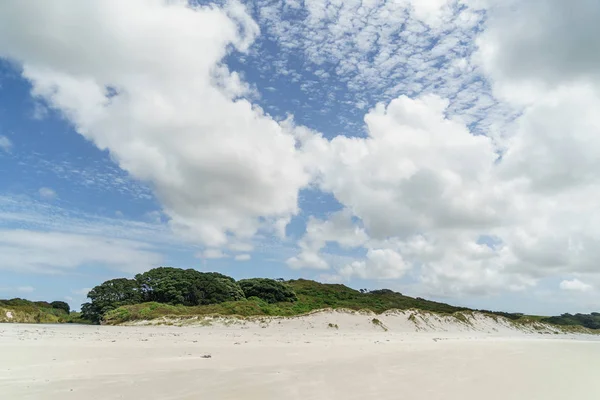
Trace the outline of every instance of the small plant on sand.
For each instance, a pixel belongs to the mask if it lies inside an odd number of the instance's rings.
[[[328,326],[330,328],[339,329],[339,326],[337,324],[329,323]]]
[[[378,319],[377,318],[373,318],[371,322],[375,325],[381,328],[385,331],[388,331],[387,327]]]

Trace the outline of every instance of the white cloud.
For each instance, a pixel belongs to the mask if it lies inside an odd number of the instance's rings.
[[[69,210],[48,202],[36,201],[27,197],[8,197],[0,195],[0,229],[10,229],[15,226],[26,226],[33,230],[40,231],[63,233],[86,236],[96,236],[150,243],[155,247],[166,246],[173,248],[183,247],[179,238],[175,237],[164,224],[135,221],[122,218],[108,218],[93,214],[79,212],[73,209]],[[48,218],[49,214],[53,218]]]
[[[200,258],[211,259],[217,259],[229,257],[225,254],[219,249],[211,248],[213,249],[207,249],[201,253],[199,255]]]
[[[240,252],[251,252],[254,248],[253,244],[248,243],[236,242],[231,242],[233,243],[229,243],[228,248],[233,251]]]
[[[491,9],[485,31],[478,41],[479,49],[478,59],[488,74],[499,96],[513,102],[529,104],[541,97],[548,91],[577,82],[593,80],[597,82],[600,78],[598,67],[600,63],[600,45],[597,40],[600,30],[597,21],[600,16],[600,3],[593,1],[566,2],[559,0],[550,0],[544,2],[509,0],[498,4]]]
[[[236,255],[235,258],[236,261],[247,261],[251,259],[251,255],[249,254],[239,254],[241,255]]]
[[[304,250],[301,253],[294,257],[289,258],[286,263],[290,268],[295,269],[309,268],[310,269],[324,270],[329,269],[329,265],[317,252],[313,252]]]
[[[559,286],[561,290],[572,291],[582,292],[586,292],[592,290],[592,286],[581,281],[577,279],[574,279],[570,280],[563,280],[560,284]]]
[[[65,296],[63,297],[66,301],[71,302],[74,300],[73,297],[69,296]]]
[[[130,273],[143,271],[160,264],[162,257],[151,248],[149,244],[128,240],[86,235],[81,235],[53,232],[46,232],[18,229],[20,230],[0,230],[0,252],[2,256],[0,263],[0,269],[16,271],[23,273],[29,272],[38,273],[59,273],[68,272],[79,267],[99,265],[111,269]]]
[[[427,93],[437,94],[450,100],[449,112],[461,116],[467,123],[476,122],[479,131],[484,132],[493,126],[498,130],[508,117],[503,107],[496,107],[497,101],[491,96],[479,69],[469,58],[476,48],[474,39],[486,16],[482,11],[483,4],[472,1],[422,0],[390,0],[372,1],[350,0],[308,0],[303,2],[303,13],[286,6],[287,0],[251,2],[257,9],[257,18],[264,30],[263,34],[273,41],[264,42],[270,49],[274,40],[279,46],[275,55],[258,44],[256,52],[249,58],[263,74],[278,75],[288,80],[299,81],[299,88],[319,104],[312,110],[315,114],[326,113],[354,135],[362,133],[362,127],[353,122],[362,108],[380,101],[387,102],[403,94],[411,96]],[[302,64],[290,63],[289,58],[303,56]]]
[[[31,286],[21,286],[17,287],[0,287],[0,293],[9,293],[7,294],[23,293],[25,294],[34,292],[35,288]]]
[[[355,225],[351,219],[352,215],[350,211],[346,209],[332,214],[328,220],[320,220],[311,216],[307,222],[306,233],[298,245],[302,250],[300,254],[287,260],[288,265],[295,269],[305,268],[320,269],[326,269],[330,266],[318,253],[329,242],[335,242],[346,248],[354,248],[363,245],[368,239],[368,237],[363,229]]]
[[[598,253],[600,209],[594,200],[600,196],[600,180],[593,173],[600,146],[597,113],[582,111],[599,105],[589,91],[574,87],[527,108],[515,125],[514,134],[507,140],[497,141],[490,137],[473,135],[463,122],[445,117],[447,102],[437,97],[425,96],[419,99],[400,97],[386,106],[380,105],[365,116],[368,132],[367,138],[352,138],[341,136],[328,140],[315,133],[298,130],[304,153],[315,167],[313,173],[321,189],[334,195],[361,223],[368,238],[362,245],[368,249],[388,249],[397,252],[407,265],[417,266],[415,275],[431,294],[444,295],[497,293],[506,290],[521,290],[534,286],[540,278],[575,273],[594,272]],[[300,254],[287,262],[295,268],[305,264],[324,269],[330,266],[319,253],[323,243],[311,246],[310,224],[305,237],[300,243]],[[349,275],[378,277],[383,269],[364,261],[356,261],[341,269]]]
[[[145,212],[144,217],[149,221],[156,224],[160,224],[163,220],[163,214],[159,211],[155,210],[156,211]]]
[[[12,150],[13,145],[12,143],[6,136],[0,135],[0,150],[2,150],[5,152],[10,152],[11,148]]]
[[[427,96],[414,101],[404,96],[393,101],[386,107],[381,104],[364,117],[370,134],[367,139],[361,139],[339,136],[329,141],[319,136],[304,138],[304,150],[314,158],[318,182],[323,190],[334,194],[337,199],[361,219],[372,237],[380,239],[390,236],[407,237],[419,231],[434,229],[473,228],[500,223],[507,200],[503,198],[500,191],[489,184],[497,155],[492,141],[484,136],[473,136],[463,124],[443,118],[448,103],[436,96]]]
[[[365,279],[396,279],[400,278],[410,269],[410,265],[406,264],[401,255],[390,249],[369,249],[365,260],[357,261],[351,263],[338,270],[338,274],[345,278],[349,278],[355,276]]]
[[[42,199],[51,200],[57,197],[57,196],[56,192],[52,189],[47,187],[43,187],[38,190],[39,195]]]
[[[44,99],[48,106],[60,110],[83,136],[92,141],[101,149],[109,150],[114,160],[133,176],[152,185],[172,228],[185,238],[213,246],[221,246],[234,238],[248,239],[260,228],[268,229],[277,221],[296,213],[298,189],[307,183],[307,177],[296,154],[294,138],[259,109],[240,97],[248,93],[248,88],[236,73],[232,73],[220,62],[231,45],[244,52],[258,33],[258,28],[237,2],[231,2],[225,7],[189,7],[186,2],[102,1],[75,4],[66,1],[40,7],[21,3],[1,4],[0,9],[0,54],[22,64],[24,77],[31,81],[33,95]],[[33,22],[43,30],[32,36],[29,29]],[[93,58],[81,51],[81,46],[95,49]]]
[[[42,120],[47,117],[48,113],[48,109],[42,104],[40,102],[36,102],[35,101],[34,106],[32,113],[32,118],[35,120]]]

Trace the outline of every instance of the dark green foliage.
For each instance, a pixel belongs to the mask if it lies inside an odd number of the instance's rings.
[[[68,315],[70,312],[70,307],[68,303],[61,301],[52,301],[54,302],[50,303],[51,307],[55,309],[64,310]]]
[[[523,317],[523,313],[510,313],[497,311],[481,310],[476,310],[476,311],[487,314],[492,315],[500,316],[509,319],[513,320],[517,320]]]
[[[255,278],[251,279],[245,279],[238,282],[244,293],[247,298],[256,297],[269,303],[288,302],[293,302],[298,300],[296,295],[292,288],[283,282],[265,278]]]
[[[121,306],[139,303],[143,301],[142,294],[135,280],[122,278],[107,281],[95,287],[88,293],[88,298],[92,301],[82,305],[81,310],[83,318],[99,322],[105,313]]]
[[[213,304],[228,301],[241,300],[245,298],[244,293],[233,278],[217,273],[203,273],[193,269],[182,269],[167,267],[158,267],[135,277],[145,301],[173,304],[180,304],[189,306]]]
[[[540,320],[543,322],[560,325],[565,325],[582,326],[591,329],[600,329],[600,313],[582,314],[578,314],[572,315],[567,313],[560,316],[556,316],[547,318]]]
[[[362,292],[365,293],[369,293],[373,295],[391,295],[396,294],[401,295],[401,293],[395,292],[389,289],[380,289],[378,290],[373,290],[369,292]]]

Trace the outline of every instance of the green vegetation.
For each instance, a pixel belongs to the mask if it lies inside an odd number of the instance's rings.
[[[144,301],[152,301],[161,303],[178,304],[189,306],[213,304],[228,301],[240,300],[245,298],[243,291],[233,278],[217,273],[203,273],[193,269],[182,269],[166,267],[160,267],[141,274],[136,275],[135,279],[137,286],[143,297]]]
[[[103,319],[105,323],[115,324],[128,321],[145,320],[167,316],[183,317],[188,316],[223,315],[252,316],[291,316],[304,314],[321,309],[331,309],[368,310],[379,313],[392,309],[417,309],[450,314],[468,309],[418,298],[412,298],[390,290],[358,291],[339,284],[324,284],[308,280],[275,281],[268,279],[250,279],[237,282],[246,296],[240,300],[220,302],[209,304],[189,306],[162,301],[124,306],[105,313]],[[169,269],[162,272],[173,271],[177,269]],[[285,301],[275,301],[283,298]]]
[[[103,315],[108,312],[121,306],[141,303],[144,299],[138,285],[137,281],[130,279],[120,278],[107,281],[95,287],[88,293],[88,298],[92,301],[82,305],[81,310],[83,317],[97,323],[101,321]]]
[[[385,331],[388,331],[387,327],[378,319],[377,318],[373,318],[371,322],[376,326],[380,327],[381,328]]]
[[[296,295],[289,285],[282,282],[271,279],[263,278],[254,278],[252,279],[248,279],[240,280],[238,283],[243,291],[246,298],[255,297],[259,298],[269,303],[288,302],[294,302],[298,300]]]
[[[64,310],[68,315],[70,312],[70,307],[68,303],[61,301],[52,301],[54,302],[50,303],[51,307],[55,309]]]
[[[542,322],[558,325],[569,326],[582,326],[589,329],[600,329],[600,313],[595,312],[590,314],[577,314],[573,315],[569,314],[562,314],[561,316],[557,316],[546,318],[541,319],[541,323]]]
[[[90,323],[82,319],[80,313],[72,312],[70,314],[68,304],[63,302],[54,302],[50,303],[41,301],[35,302],[18,298],[7,300],[0,300],[0,322],[29,323]]]
[[[262,278],[246,279],[236,282],[233,278],[217,273],[205,273],[190,269],[159,267],[138,275],[133,279],[120,278],[107,281],[93,288],[88,294],[89,302],[82,305],[81,313],[70,312],[69,304],[62,302],[33,302],[21,299],[0,300],[0,322],[24,322],[53,323],[64,322],[117,324],[129,321],[150,320],[165,317],[174,317],[183,319],[215,315],[249,317],[279,316],[283,317],[306,314],[321,309],[344,309],[357,311],[366,310],[379,314],[389,310],[421,310],[439,314],[452,315],[461,322],[469,323],[464,313],[478,311],[494,317],[508,318],[518,324],[537,325],[541,328],[543,323],[561,325],[561,330],[584,331],[588,329],[600,329],[600,313],[584,314],[566,314],[556,317],[539,317],[520,314],[470,309],[408,296],[388,289],[369,291],[365,289],[355,290],[341,284],[326,284],[304,279],[286,281]],[[372,318],[373,324],[387,330],[379,319]],[[408,319],[417,323],[415,315],[411,314]],[[329,323],[328,327],[338,329],[337,325]]]

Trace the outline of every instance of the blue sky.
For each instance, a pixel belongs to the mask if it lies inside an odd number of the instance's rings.
[[[600,282],[595,264],[600,210],[589,199],[600,193],[600,183],[593,173],[600,145],[594,106],[600,102],[596,60],[585,51],[571,54],[560,46],[579,45],[593,32],[565,16],[560,2],[553,2],[535,27],[524,22],[541,14],[534,1],[511,4],[476,0],[384,1],[256,1],[189,4],[157,1],[58,3],[54,9],[12,3],[0,7],[0,296],[68,300],[74,308],[85,300],[86,289],[113,277],[128,276],[161,265],[219,271],[237,278],[256,276],[314,279],[362,288],[388,287],[406,293],[474,307],[540,313],[595,310]],[[583,15],[600,12],[593,3],[574,10]],[[564,29],[559,43],[552,25]],[[32,21],[44,22],[35,34]]]

